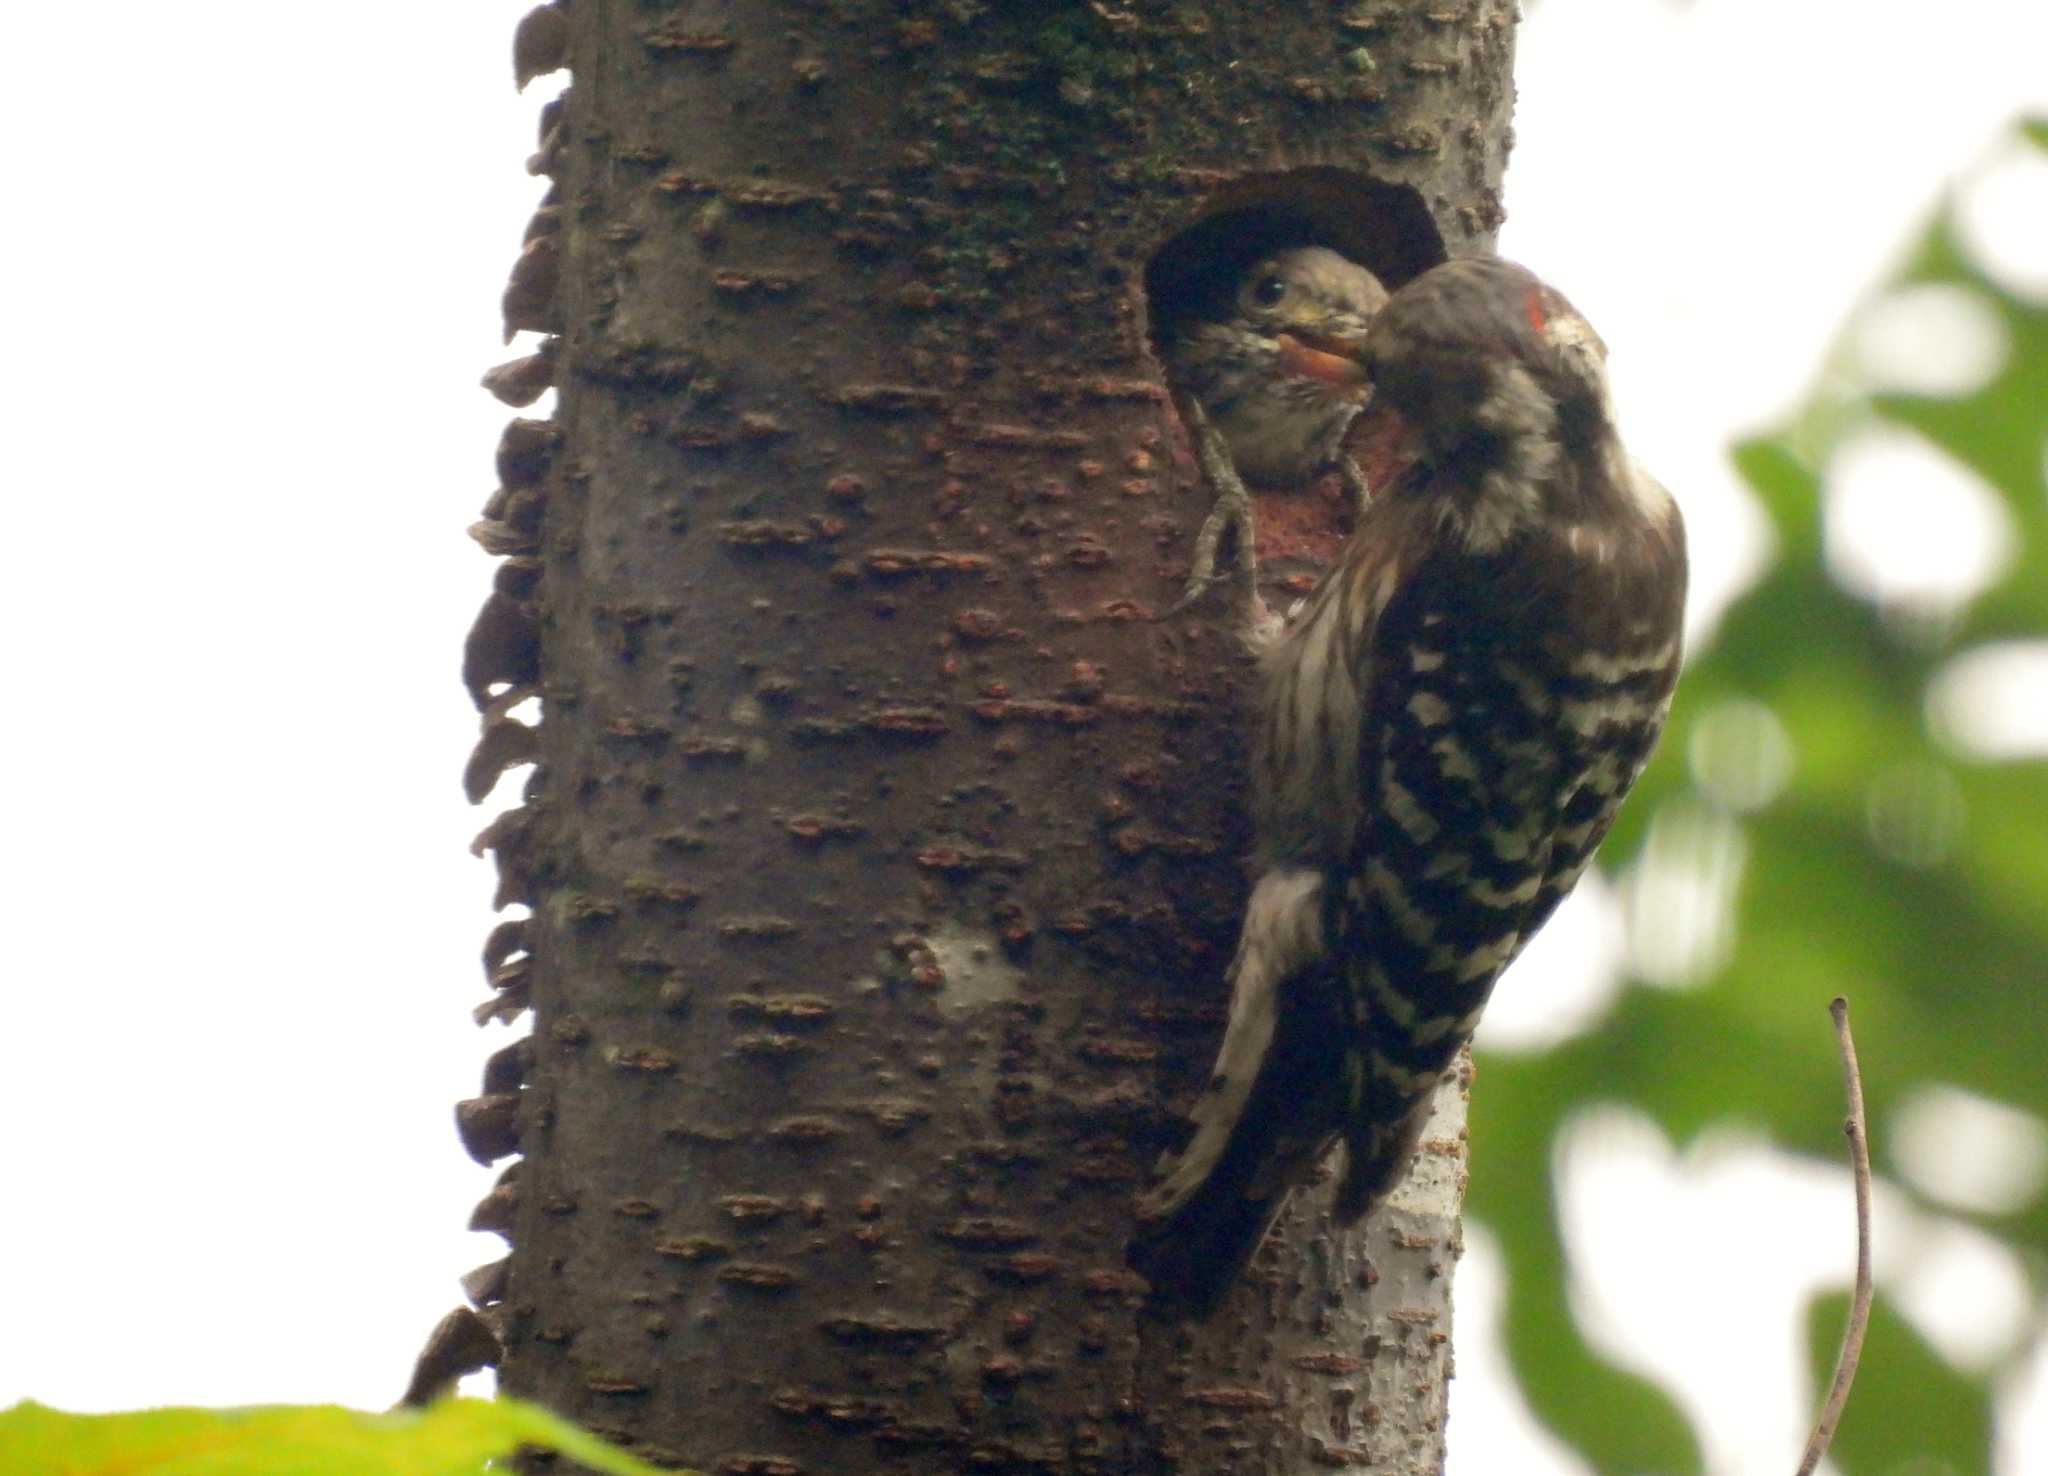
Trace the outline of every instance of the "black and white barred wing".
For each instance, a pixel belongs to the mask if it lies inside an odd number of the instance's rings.
[[[1462,618],[1469,567],[1446,559],[1424,567],[1389,607],[1377,640],[1379,672],[1360,756],[1368,795],[1365,818],[1337,911],[1337,952],[1345,963],[1351,1017],[1346,1171],[1336,1204],[1340,1220],[1356,1219],[1399,1183],[1427,1120],[1433,1091],[1471,1034],[1495,981],[1529,936],[1531,910],[1549,868],[1562,758],[1531,700],[1533,683],[1488,622]]]
[[[1382,621],[1372,710],[1360,763],[1374,773],[1359,843],[1337,910],[1335,951],[1345,962],[1353,1028],[1346,1174],[1335,1206],[1341,1220],[1365,1214],[1399,1182],[1426,1125],[1434,1090],[1469,1040],[1498,978],[1579,880],[1657,739],[1677,670],[1677,640],[1666,621],[1651,621],[1594,646],[1551,635],[1519,642],[1499,620],[1469,618],[1487,570],[1461,560],[1423,569]]]

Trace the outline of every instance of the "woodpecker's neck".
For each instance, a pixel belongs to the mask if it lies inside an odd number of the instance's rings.
[[[1437,474],[1437,494],[1445,526],[1472,554],[1489,555],[1543,519],[1547,487],[1556,479],[1563,454],[1556,402],[1521,365],[1491,365],[1482,390],[1468,403],[1465,414],[1439,417],[1426,424],[1421,454]]]
[[[1434,479],[1445,524],[1473,555],[1492,555],[1518,536],[1540,529],[1602,519],[1605,502],[1624,492],[1628,469],[1610,411],[1603,375],[1572,383],[1562,398],[1556,385],[1541,382],[1521,363],[1490,365],[1483,390],[1468,403],[1464,414],[1443,418],[1426,431],[1422,454],[1438,474]]]

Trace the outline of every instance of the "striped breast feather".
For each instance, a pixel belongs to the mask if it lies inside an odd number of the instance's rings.
[[[1364,528],[1353,539],[1341,563],[1319,585],[1263,654],[1263,695],[1253,757],[1254,809],[1264,861],[1337,865],[1345,861],[1355,847],[1365,815],[1365,786],[1361,783],[1360,741],[1369,720],[1377,626],[1401,588],[1404,562],[1400,539],[1374,537]]]

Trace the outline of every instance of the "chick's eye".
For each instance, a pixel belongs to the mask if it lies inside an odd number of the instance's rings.
[[[1287,286],[1284,280],[1276,276],[1268,276],[1257,283],[1253,290],[1254,301],[1260,306],[1271,307],[1278,304],[1286,295]]]

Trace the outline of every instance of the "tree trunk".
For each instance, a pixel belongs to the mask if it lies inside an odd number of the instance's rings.
[[[534,164],[557,180],[507,292],[507,322],[556,336],[490,382],[514,404],[556,385],[557,419],[512,423],[480,541],[505,556],[465,665],[487,720],[470,787],[537,757],[525,804],[488,830],[510,901],[532,907],[486,947],[501,1019],[532,1006],[533,1037],[494,1058],[461,1123],[480,1157],[523,1156],[478,1213],[514,1250],[467,1284],[504,1341],[501,1381],[661,1461],[724,1472],[1439,1469],[1463,1152],[1460,1093],[1449,1092],[1416,1180],[1361,1232],[1332,1234],[1323,1189],[1299,1197],[1245,1281],[1206,1324],[1157,1318],[1123,1260],[1133,1197],[1209,1066],[1225,1007],[1222,978],[1244,894],[1242,653],[1220,612],[1153,620],[1172,600],[1206,506],[1146,334],[1189,283],[1263,243],[1314,234],[1400,282],[1443,253],[1485,245],[1498,221],[1513,8],[1499,0],[1260,3],[573,0],[523,24],[522,69],[574,68]],[[537,689],[545,719],[536,733],[510,710]]]

